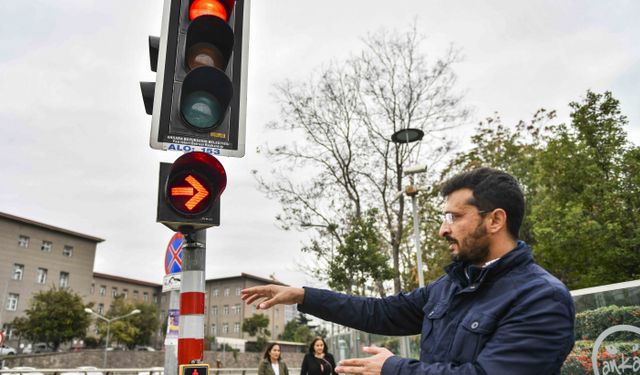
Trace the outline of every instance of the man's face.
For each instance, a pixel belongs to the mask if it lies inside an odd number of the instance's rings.
[[[477,265],[485,264],[489,254],[489,241],[484,223],[484,218],[475,206],[467,204],[472,197],[472,191],[469,189],[461,189],[451,193],[447,198],[444,208],[444,214],[454,221],[450,224],[447,219],[443,220],[439,233],[439,235],[448,241],[452,259],[455,261],[461,261]]]

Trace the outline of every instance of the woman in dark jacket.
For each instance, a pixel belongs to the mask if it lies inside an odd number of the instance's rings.
[[[323,338],[317,336],[312,342],[309,348],[309,352],[305,356],[302,363],[300,375],[337,375],[334,368],[336,367],[334,358],[331,354],[327,352],[327,345]]]
[[[271,343],[267,348],[264,354],[263,359],[260,363],[258,369],[258,375],[289,375],[287,366],[285,362],[281,360],[281,354],[280,345],[276,343]]]

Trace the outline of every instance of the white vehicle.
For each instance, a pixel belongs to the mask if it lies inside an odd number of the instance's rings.
[[[16,353],[16,349],[9,346],[3,344],[0,348],[0,356],[5,355],[15,355]]]
[[[45,375],[41,372],[38,372],[35,368],[31,367],[15,367],[11,369],[12,372],[4,375]]]
[[[99,369],[97,367],[91,366],[81,366],[76,368],[77,371],[69,372],[64,372],[59,375],[102,375],[104,374],[100,371],[96,371]]]
[[[138,372],[138,375],[163,375],[164,373],[164,368],[162,367],[153,367],[149,369],[151,371],[144,371]]]
[[[23,349],[22,353],[26,354],[37,353],[42,353],[53,352],[53,348],[49,346],[49,345],[45,343],[40,342],[33,344],[29,344]]]

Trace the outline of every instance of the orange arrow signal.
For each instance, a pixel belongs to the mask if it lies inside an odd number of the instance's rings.
[[[205,198],[209,195],[208,191],[197,179],[190,175],[185,178],[185,181],[189,183],[192,187],[175,187],[171,189],[171,196],[193,196],[184,204],[190,211]],[[195,194],[193,193],[195,188]]]

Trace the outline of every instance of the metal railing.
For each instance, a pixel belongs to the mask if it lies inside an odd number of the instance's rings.
[[[77,375],[164,375],[164,369],[160,367],[153,367],[149,368],[106,368],[102,369],[98,368],[92,370],[76,369],[73,368],[67,369],[0,369],[0,375]],[[256,375],[259,369],[255,368],[220,368],[210,367],[210,373],[217,375]],[[290,373],[296,373],[300,371],[300,368],[289,368]]]

